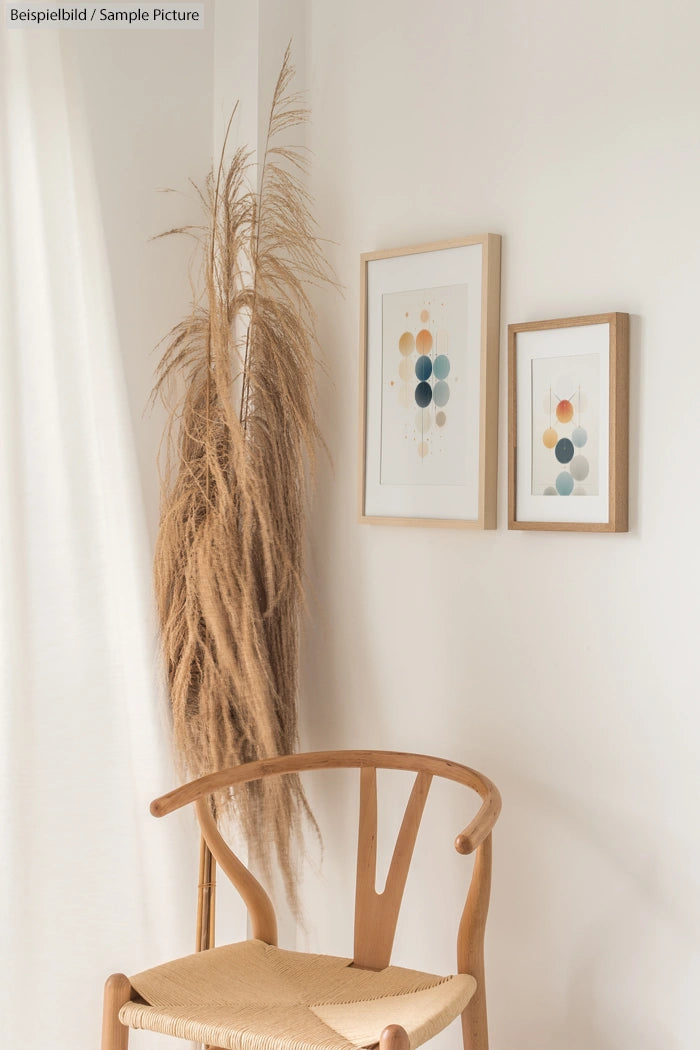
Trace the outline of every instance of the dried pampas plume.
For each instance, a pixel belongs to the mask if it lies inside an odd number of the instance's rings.
[[[302,600],[302,555],[308,488],[320,437],[315,416],[314,316],[308,296],[309,286],[334,280],[321,252],[303,185],[305,158],[299,148],[279,144],[281,134],[306,122],[307,112],[289,88],[293,73],[288,48],[274,94],[258,187],[251,188],[252,154],[239,148],[227,164],[223,156],[198,193],[205,208],[206,225],[167,232],[193,234],[201,244],[205,291],[188,316],[168,335],[153,394],[162,395],[170,412],[161,495],[161,518],[155,558],[155,583],[172,709],[175,750],[183,775],[194,777],[255,759],[294,752],[297,746],[298,619]],[[272,777],[215,802],[217,820],[233,811],[256,861],[268,872],[273,848],[277,853],[289,900],[297,905],[291,847],[311,813],[297,777]]]

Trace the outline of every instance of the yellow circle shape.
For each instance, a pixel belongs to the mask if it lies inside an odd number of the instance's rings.
[[[408,356],[413,352],[415,345],[414,335],[410,332],[406,331],[399,337],[399,350],[403,356]]]
[[[551,427],[544,431],[542,437],[542,441],[546,448],[554,448],[558,440],[558,436],[556,430]]]
[[[423,458],[428,455],[429,447],[427,442],[422,442],[418,445],[418,449],[417,449],[419,457]]]

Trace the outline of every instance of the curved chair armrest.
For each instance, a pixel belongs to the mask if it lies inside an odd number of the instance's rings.
[[[418,754],[386,751],[344,750],[302,753],[263,759],[212,773],[183,785],[154,800],[149,808],[154,816],[161,817],[208,795],[267,776],[323,769],[358,768],[370,767],[424,772],[458,782],[476,791],[485,801],[475,819],[459,837],[457,841],[472,848],[457,848],[459,852],[471,852],[488,833],[500,810],[500,795],[494,784],[484,775],[469,767],[451,761]]]
[[[490,783],[490,789],[485,797],[482,805],[474,818],[470,823],[455,839],[455,848],[459,854],[467,855],[477,849],[491,832],[501,810],[501,796],[496,786]]]

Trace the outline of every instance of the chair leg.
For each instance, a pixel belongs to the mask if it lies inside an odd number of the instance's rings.
[[[490,895],[492,846],[490,833],[476,851],[472,878],[458,934],[457,949],[458,973],[469,974],[476,980],[476,991],[462,1013],[463,1044],[465,1050],[488,1050],[488,1036],[484,965],[484,935]]]
[[[379,1050],[410,1050],[410,1044],[408,1034],[402,1026],[396,1024],[392,1024],[385,1027],[380,1035],[379,1046]]]
[[[119,1021],[119,1010],[131,999],[132,989],[128,978],[122,974],[114,974],[107,979],[105,984],[101,1050],[128,1050],[129,1028]]]
[[[486,999],[483,966],[481,974],[472,974],[476,977],[477,983],[476,990],[461,1015],[462,1020],[463,1042],[464,1050],[488,1050],[488,1035]]]

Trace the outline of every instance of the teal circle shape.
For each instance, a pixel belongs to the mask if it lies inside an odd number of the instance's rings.
[[[418,357],[415,366],[415,374],[418,380],[422,382],[426,381],[430,378],[433,368],[430,358],[426,355],[422,355]]]
[[[586,444],[588,437],[587,431],[582,426],[577,426],[573,431],[571,435],[571,440],[576,448],[581,448]]]
[[[557,443],[554,450],[556,459],[560,463],[565,464],[570,462],[574,455],[574,447],[571,441],[567,438],[561,438]]]
[[[445,380],[449,374],[450,370],[450,360],[446,355],[442,354],[437,356],[434,362],[433,369],[434,374],[437,380]]]
[[[446,382],[441,380],[436,383],[433,389],[433,396],[436,406],[443,407],[447,404],[450,396],[450,390],[449,386]]]
[[[574,480],[572,476],[569,472],[564,471],[558,475],[555,482],[557,493],[562,496],[567,496],[571,494],[574,486]]]
[[[433,394],[431,386],[428,382],[419,382],[415,390],[415,400],[417,405],[421,408],[425,408],[430,404]]]

